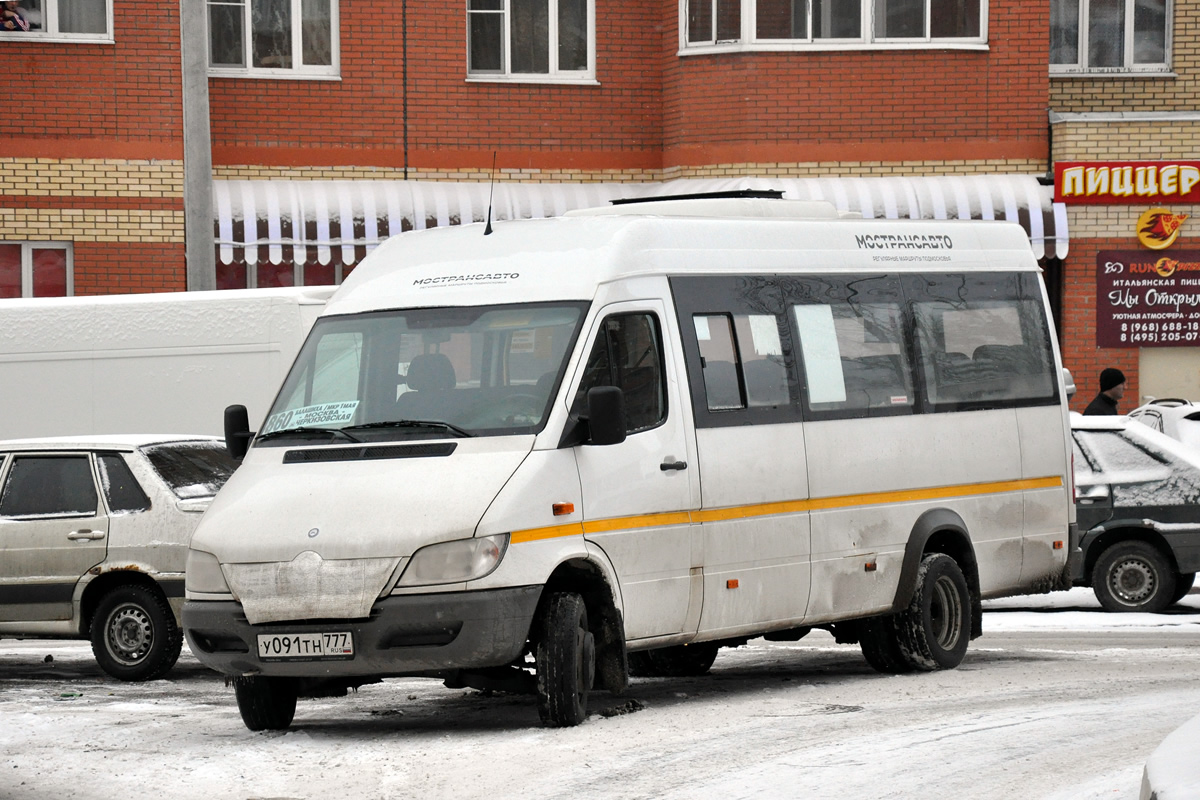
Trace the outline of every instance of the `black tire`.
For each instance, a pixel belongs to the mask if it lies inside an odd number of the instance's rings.
[[[703,675],[709,671],[719,651],[719,646],[710,642],[694,643],[638,652],[630,654],[630,666],[631,674],[644,677],[691,677]]]
[[[538,636],[535,651],[538,709],[541,720],[550,726],[563,727],[578,725],[586,718],[588,694],[593,685],[595,669],[595,647],[593,635],[588,628],[587,610],[581,596],[574,593],[553,593],[547,597],[539,617]]]
[[[902,674],[911,672],[913,668],[901,650],[894,616],[888,615],[861,620],[859,631],[859,644],[866,661],[878,672],[886,674]]]
[[[126,681],[142,681],[158,679],[165,675],[177,661],[182,647],[182,633],[166,600],[158,590],[139,585],[123,585],[113,589],[101,598],[91,622],[89,633],[94,655],[101,668],[112,677]]]
[[[1189,573],[1180,573],[1176,575],[1175,591],[1172,594],[1171,606],[1182,600],[1191,590],[1195,581],[1196,572]]]
[[[1157,548],[1142,541],[1124,541],[1113,545],[1104,551],[1096,562],[1092,576],[1092,588],[1101,605],[1109,612],[1132,612],[1159,613],[1174,601],[1176,575],[1167,559]]]
[[[971,601],[966,581],[957,563],[947,555],[934,553],[925,556],[918,569],[916,590],[908,608],[896,615],[895,624],[898,644],[905,661],[915,670],[928,671],[957,668],[965,656],[971,633]]]
[[[283,730],[289,727],[294,717],[298,695],[296,682],[289,678],[258,676],[242,676],[232,679],[239,711],[245,725],[250,731]]]

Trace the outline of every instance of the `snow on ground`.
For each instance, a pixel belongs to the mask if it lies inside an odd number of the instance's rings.
[[[295,725],[287,732],[250,733],[241,723],[231,691],[186,651],[168,679],[145,684],[121,684],[100,673],[85,642],[0,641],[0,799],[160,797],[176,800],[316,798],[524,798],[643,798],[650,800],[797,798],[1041,798],[1045,800],[1135,800],[1146,760],[1164,738],[1200,712],[1200,593],[1162,615],[1108,615],[1085,589],[1065,593],[987,601],[984,637],[975,641],[957,670],[906,676],[881,676],[868,668],[855,645],[838,645],[823,631],[794,643],[752,642],[721,654],[710,675],[691,679],[637,679],[624,696],[592,695],[593,715],[576,729],[541,728],[532,698],[447,689],[434,680],[396,678],[341,698],[301,701]]]

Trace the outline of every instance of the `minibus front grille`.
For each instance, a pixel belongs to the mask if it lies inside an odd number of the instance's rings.
[[[458,443],[450,442],[439,443],[377,446],[357,446],[296,450],[290,450],[284,453],[283,463],[316,463],[346,461],[439,457],[450,456],[455,450]]]

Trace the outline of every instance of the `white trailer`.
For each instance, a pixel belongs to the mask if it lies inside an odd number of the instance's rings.
[[[0,300],[0,439],[91,434],[172,433],[221,434],[225,406],[245,400],[252,420],[262,419],[311,327],[335,288],[329,286],[58,298]]]

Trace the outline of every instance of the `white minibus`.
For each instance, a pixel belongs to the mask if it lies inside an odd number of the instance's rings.
[[[1045,290],[1025,234],[1015,223],[960,221],[885,221],[842,218],[832,205],[759,198],[669,199],[577,212],[558,218],[438,229],[395,236],[370,255],[329,300],[256,434],[242,408],[227,409],[226,444],[243,462],[207,511],[190,544],[183,623],[191,650],[201,662],[231,677],[242,718],[250,730],[287,728],[299,697],[326,696],[391,676],[435,676],[450,685],[529,691],[549,725],[576,725],[586,718],[589,690],[623,691],[630,675],[692,675],[707,672],[719,650],[758,637],[793,641],[816,627],[858,644],[870,665],[888,674],[954,668],[981,629],[982,598],[1065,588],[1074,532],[1066,394]]]

